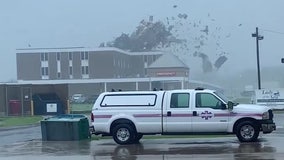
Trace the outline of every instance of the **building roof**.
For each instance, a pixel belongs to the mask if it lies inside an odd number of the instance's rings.
[[[178,57],[172,54],[168,53],[166,54],[165,54],[160,57],[148,67],[146,68],[170,68],[168,67],[175,68],[189,68],[186,64],[181,61]]]
[[[130,55],[132,54],[128,52],[114,47],[99,47],[95,48],[89,47],[62,47],[60,48],[28,48],[16,49],[16,53],[39,53],[56,52],[74,52],[91,51],[115,51],[126,54]]]
[[[198,84],[198,86],[212,89],[212,87],[217,89],[221,89],[223,88],[219,86],[211,83],[195,80],[189,80],[189,78],[183,77],[146,77],[144,78],[128,78],[108,79],[78,79],[58,80],[18,80],[17,82],[11,83],[1,83],[0,81],[0,85],[42,85],[61,84],[75,84],[94,83],[110,83],[129,82],[142,82],[161,81],[185,81],[190,83],[191,84]]]
[[[60,48],[24,48],[16,49],[16,53],[41,53],[58,52],[80,52],[91,51],[95,52],[104,51],[114,51],[122,53],[129,55],[157,55],[164,54],[164,52],[160,51],[141,52],[130,52],[122,50],[118,48],[112,47],[99,47],[95,48],[89,47],[62,47]]]
[[[3,84],[9,84],[13,85],[22,84],[34,84],[32,85],[41,84],[71,84],[90,83],[107,83],[126,82],[140,82],[159,81],[188,81],[188,78],[184,77],[145,77],[143,78],[123,78],[97,79],[74,79],[50,80],[19,80],[15,83],[0,83],[0,85]]]

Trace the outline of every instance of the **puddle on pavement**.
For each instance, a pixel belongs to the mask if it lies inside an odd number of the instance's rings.
[[[268,145],[264,142],[248,143],[226,142],[198,142],[193,142],[169,143],[143,143],[135,145],[117,145],[108,143],[102,144],[95,144],[91,145],[92,149],[91,148],[92,155],[95,159],[106,156],[112,159],[136,159],[142,156],[156,156],[155,160],[171,156],[177,156],[182,159],[189,156],[192,158],[197,156],[198,157],[205,157],[209,156],[211,160],[211,158],[215,156],[217,160],[221,158],[225,155],[229,155],[235,159],[251,159],[246,157],[251,157],[254,159],[262,159],[263,154],[268,155],[273,159],[273,155],[276,150],[275,148]],[[103,150],[99,148],[102,146]]]
[[[9,145],[1,146],[0,151],[0,156],[8,156],[27,155],[60,155],[89,155],[90,153],[90,145],[91,141],[88,140],[84,141],[42,141],[38,140],[36,141],[32,141],[16,143]]]
[[[236,141],[220,141],[220,139],[212,142],[204,140],[200,141],[188,140],[166,140],[146,140],[139,144],[135,145],[117,145],[111,140],[89,141],[90,140],[82,141],[45,141],[37,140],[18,143],[2,146],[0,148],[0,157],[13,156],[67,156],[90,156],[91,159],[114,159],[118,160],[139,159],[157,159],[163,159],[167,156],[167,159],[174,159],[169,157],[178,157],[182,159],[186,158],[202,157],[206,160],[206,157],[216,157],[216,159],[221,159],[225,155],[239,160],[244,159],[261,159],[266,156],[270,156],[271,160],[277,150],[265,141],[253,143],[239,143]]]

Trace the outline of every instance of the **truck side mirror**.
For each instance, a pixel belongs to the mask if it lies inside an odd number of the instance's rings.
[[[230,101],[228,101],[227,105],[229,110],[231,110],[229,111],[233,110],[234,103]]]

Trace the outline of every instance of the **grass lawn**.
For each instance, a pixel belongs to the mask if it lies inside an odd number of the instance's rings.
[[[5,127],[20,126],[34,124],[38,123],[43,119],[42,116],[26,116],[24,117],[0,117],[0,127]]]
[[[77,114],[84,113],[90,114],[93,106],[93,104],[70,104],[70,110],[71,114],[74,113],[74,114],[79,113]]]

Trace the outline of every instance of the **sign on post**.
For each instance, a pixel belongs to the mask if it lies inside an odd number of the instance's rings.
[[[283,88],[279,88],[277,89],[264,89],[256,90],[255,93],[255,100],[256,104],[263,105],[265,105],[274,109],[283,109],[284,107],[284,90]]]

